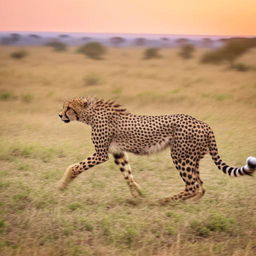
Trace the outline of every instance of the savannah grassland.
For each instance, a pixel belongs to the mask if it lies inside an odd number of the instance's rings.
[[[198,62],[204,50],[197,50],[193,60],[183,60],[177,54],[177,49],[164,49],[160,51],[162,58],[149,60],[142,60],[143,49],[109,49],[103,60],[92,60],[76,53],[74,48],[69,48],[67,52],[59,53],[45,47],[27,47],[28,56],[20,61],[9,56],[17,48],[3,45],[0,49],[0,131],[1,139],[0,143],[1,181],[0,254],[5,256],[16,255],[58,256],[62,255],[73,256],[83,255],[96,256],[120,255],[155,256],[251,256],[256,255],[256,177],[246,177],[234,178],[226,176],[217,168],[208,155],[200,164],[201,176],[205,183],[206,195],[198,202],[176,203],[163,206],[158,203],[158,199],[180,192],[184,186],[170,158],[169,150],[150,156],[135,156],[130,154],[130,160],[135,178],[143,189],[144,196],[142,200],[133,199],[111,156],[109,161],[82,174],[63,192],[57,190],[56,185],[68,165],[83,159],[93,153],[93,146],[90,139],[90,128],[78,122],[66,124],[60,121],[57,115],[64,100],[78,96],[93,95],[107,99],[112,98],[126,107],[133,113],[150,115],[180,113],[189,114],[208,123],[215,132],[220,154],[225,162],[233,166],[243,166],[248,155],[256,155],[256,51],[252,50],[240,58],[239,62],[251,65],[252,69],[246,72],[240,72],[228,69],[226,65],[203,65]]]

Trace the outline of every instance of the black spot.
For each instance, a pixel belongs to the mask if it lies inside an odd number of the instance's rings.
[[[123,158],[124,156],[124,154],[122,153],[117,153],[113,154],[114,158],[119,159]]]

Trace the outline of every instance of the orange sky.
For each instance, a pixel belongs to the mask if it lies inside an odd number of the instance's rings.
[[[229,35],[256,35],[256,0],[0,0],[0,31],[45,31],[68,32],[89,32],[132,33],[188,34]]]

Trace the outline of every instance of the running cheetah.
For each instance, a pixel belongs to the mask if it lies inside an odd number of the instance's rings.
[[[170,146],[172,160],[185,184],[185,190],[176,195],[163,199],[163,202],[168,202],[172,200],[185,200],[191,198],[199,198],[203,196],[205,192],[202,181],[199,175],[199,161],[203,158],[205,154],[209,153],[217,167],[225,173],[231,176],[252,175],[256,168],[256,157],[248,157],[245,166],[238,168],[231,167],[222,161],[218,153],[217,147],[213,131],[207,124],[188,115],[181,114],[154,116],[135,115],[130,113],[118,104],[112,101],[106,101],[92,97],[83,97],[64,102],[63,109],[59,115],[62,121],[67,123],[71,121],[79,121],[92,127],[92,141],[95,147],[95,153],[86,159],[78,163],[69,166],[59,184],[59,188],[63,189],[77,176],[84,171],[108,160],[110,152],[113,155],[115,162],[119,167],[130,189],[132,196],[137,197],[142,195],[140,187],[133,177],[126,152],[130,152],[139,155],[146,155],[158,152]]]

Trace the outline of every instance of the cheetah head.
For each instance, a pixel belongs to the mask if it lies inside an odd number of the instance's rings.
[[[68,123],[71,121],[81,121],[81,113],[84,112],[85,109],[87,105],[87,100],[82,98],[77,98],[79,99],[74,99],[69,101],[65,101],[63,105],[63,109],[62,110],[59,114],[59,116],[63,122]]]

